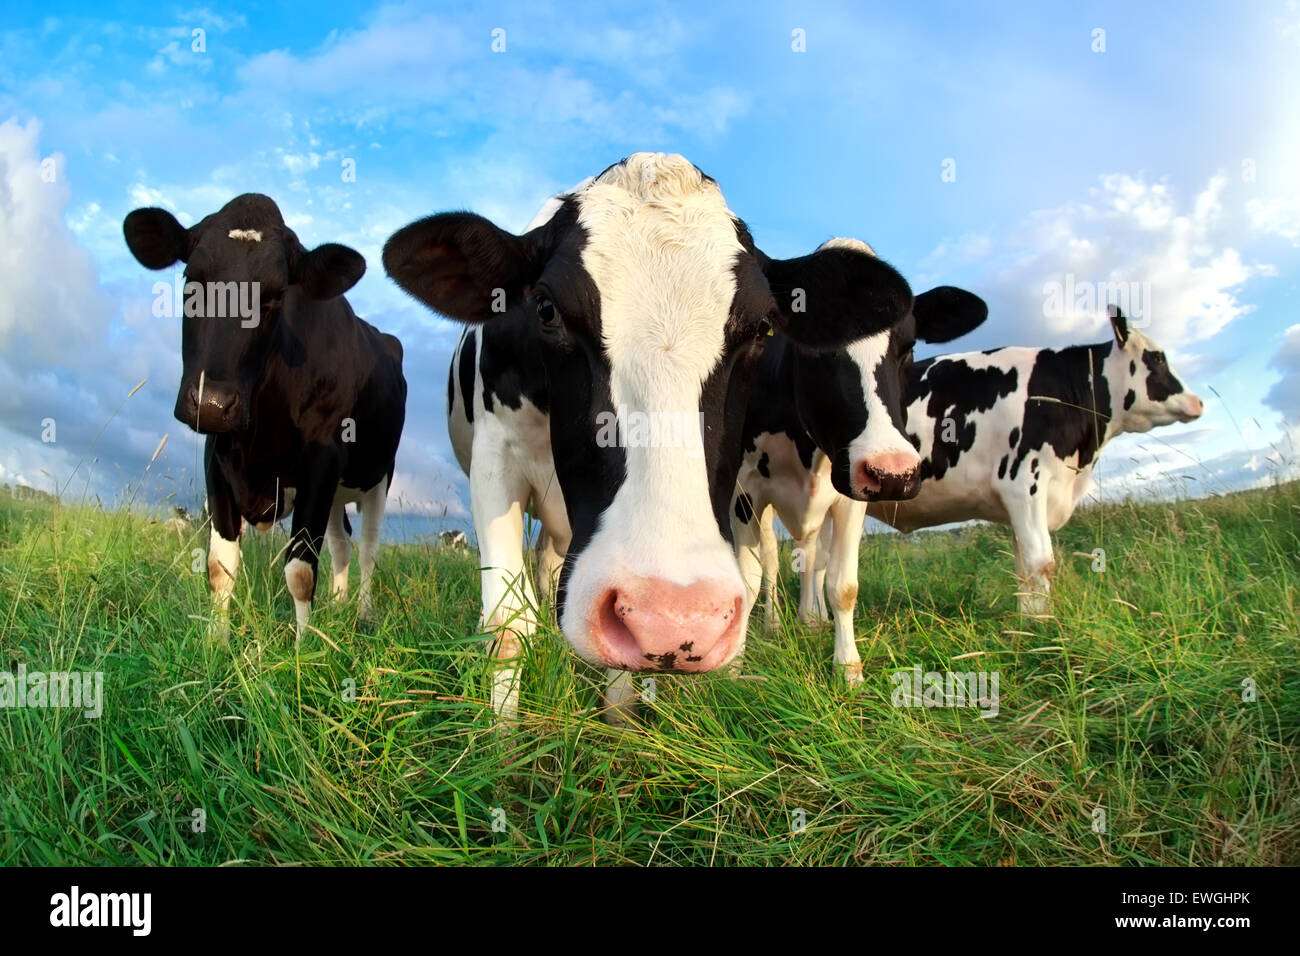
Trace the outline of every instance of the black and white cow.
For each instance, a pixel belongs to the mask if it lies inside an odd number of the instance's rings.
[[[1196,420],[1203,412],[1203,402],[1179,381],[1160,346],[1129,325],[1117,307],[1110,310],[1113,341],[1058,349],[1008,348],[938,357],[915,364],[908,385],[907,429],[922,458],[922,486],[914,500],[870,505],[869,514],[904,532],[974,518],[1011,525],[1019,589],[1019,610],[1030,617],[1046,614],[1050,607],[1050,583],[1055,565],[1050,534],[1065,524],[1088,489],[1098,455],[1106,442],[1123,432],[1145,432],[1156,426]],[[861,527],[846,532],[859,538]]]
[[[292,534],[285,556],[285,577],[294,602],[298,640],[308,624],[322,539],[329,540],[335,598],[346,598],[351,532],[344,505],[357,503],[363,520],[360,545],[360,610],[368,614],[380,527],[404,421],[406,391],[400,341],[358,318],[343,295],[365,272],[364,258],[348,247],[328,242],[309,252],[286,225],[276,203],[262,194],[243,194],[187,230],[166,210],[148,207],[131,211],[124,220],[125,241],[139,262],[150,269],[164,269],[184,261],[186,285],[182,326],[182,377],[174,417],[205,436],[206,489],[211,519],[208,577],[222,636],[240,559],[239,542],[242,520],[263,529],[292,514]],[[234,314],[231,301],[248,306]]]
[[[795,538],[796,567],[803,581],[800,612],[804,620],[825,616],[821,584],[827,573],[835,610],[835,663],[852,683],[861,679],[861,664],[854,640],[853,617],[857,593],[858,544],[868,502],[907,499],[918,493],[922,461],[905,434],[903,413],[905,388],[915,342],[945,343],[974,329],[987,318],[987,306],[977,296],[953,287],[940,287],[917,296],[906,320],[893,328],[852,342],[842,349],[810,353],[776,334],[762,359],[743,432],[744,455],[732,517],[736,545],[750,603],[757,599],[761,577],[766,576],[768,620],[776,618],[776,547],[772,524],[774,512]],[[857,527],[859,534],[837,535],[832,553],[818,550],[820,531],[834,527]],[[856,239],[833,239],[819,248],[846,248],[860,255],[875,256],[870,247]]]
[[[451,367],[448,417],[453,445],[470,478],[472,515],[481,553],[484,622],[497,633],[493,706],[508,718],[517,708],[516,660],[535,623],[533,588],[523,571],[524,514],[530,506],[541,521],[552,567],[564,556],[554,603],[562,632],[579,657],[611,670],[610,704],[622,706],[631,690],[625,671],[705,672],[729,663],[743,648],[748,608],[731,541],[729,509],[741,456],[741,426],[770,324],[809,347],[834,347],[901,322],[912,300],[906,280],[881,261],[833,249],[792,260],[769,260],[756,250],[746,226],[729,210],[717,184],[680,156],[638,153],[547,204],[524,235],[515,236],[467,212],[436,215],[399,230],[384,248],[385,267],[398,284],[438,312],[475,326],[463,337]],[[853,289],[852,309],[833,313],[818,305],[843,288]]]

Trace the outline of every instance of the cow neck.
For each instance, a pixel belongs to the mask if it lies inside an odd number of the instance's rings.
[[[1110,401],[1111,415],[1103,434],[1098,451],[1112,438],[1127,431],[1123,423],[1126,413],[1123,408],[1124,365],[1128,360],[1123,350],[1112,341],[1091,346],[1089,350],[1100,354]]]

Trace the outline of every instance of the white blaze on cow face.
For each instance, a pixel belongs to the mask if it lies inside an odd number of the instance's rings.
[[[676,415],[693,422],[699,413],[703,386],[723,358],[725,332],[736,291],[735,262],[745,251],[738,238],[736,222],[716,185],[682,157],[640,153],[604,174],[579,194],[579,223],[587,233],[581,261],[600,295],[601,342],[608,364],[612,406],[635,412]],[[743,586],[730,545],[723,537],[714,514],[705,459],[689,447],[656,446],[625,449],[626,476],[590,540],[577,555],[568,578],[561,627],[578,654],[591,661],[626,669],[710,670],[727,662],[739,651],[746,621]]]
[[[901,403],[901,386],[896,371],[886,369],[886,363],[891,361],[891,345],[896,332],[892,329],[851,342],[845,349],[848,358],[857,369],[864,402],[865,427],[848,445],[850,479],[854,491],[867,495],[879,494],[884,480],[902,479],[901,484],[911,489],[920,466],[920,458],[911,444],[895,423],[895,417],[882,398],[879,384],[882,376],[890,372],[895,375],[896,400]],[[875,257],[876,253],[866,242],[852,238],[836,237],[822,244],[819,249],[844,248]]]
[[[866,413],[866,427],[849,445],[850,472],[855,488],[867,492],[880,492],[882,476],[914,476],[920,468],[920,458],[911,444],[896,426],[890,411],[881,397],[877,383],[885,371],[885,365],[890,359],[892,331],[874,335],[850,344],[845,351],[859,372]]]

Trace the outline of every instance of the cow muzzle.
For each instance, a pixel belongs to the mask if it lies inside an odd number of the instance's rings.
[[[1182,401],[1175,409],[1175,413],[1181,422],[1190,422],[1196,420],[1204,413],[1204,402],[1200,397],[1194,394],[1188,393],[1183,397]]]
[[[906,500],[916,497],[920,486],[920,458],[915,452],[901,451],[889,451],[878,454],[867,456],[854,462],[851,472],[851,497],[866,501],[883,501]]]
[[[744,595],[731,584],[706,580],[684,585],[664,580],[633,578],[609,588],[599,597],[590,617],[590,637],[595,650],[608,666],[622,670],[672,672],[707,672],[720,666],[734,657],[744,633],[745,615]]]
[[[205,382],[201,391],[198,384],[182,387],[174,412],[177,420],[202,434],[216,434],[241,430],[247,425],[247,408],[235,388],[219,383]]]

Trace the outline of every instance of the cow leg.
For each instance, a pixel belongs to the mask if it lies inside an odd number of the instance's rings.
[[[554,602],[560,574],[571,540],[571,532],[562,497],[556,480],[545,492],[534,491],[534,500],[542,526],[538,541],[536,572],[538,597],[544,600]]]
[[[308,462],[304,472],[310,477],[298,491],[295,501],[290,542],[286,551],[284,571],[288,590],[295,604],[296,643],[300,643],[308,623],[316,585],[319,556],[338,486],[338,464],[332,453],[318,455]]]
[[[804,536],[796,541],[796,547],[799,558],[800,593],[799,612],[800,621],[805,624],[813,624],[822,619],[825,614],[821,598],[816,591],[818,550],[822,521],[813,526]]]
[[[831,619],[827,609],[827,595],[826,586],[827,570],[832,543],[832,522],[824,519],[819,536],[816,561],[813,574],[813,590],[814,608],[818,621],[825,622]]]
[[[779,607],[780,561],[779,546],[774,529],[775,509],[770,507],[765,510],[759,523],[759,547],[762,570],[766,618],[769,627],[776,628],[779,622]]]
[[[1032,617],[1050,614],[1050,584],[1055,565],[1051,538],[1046,515],[1045,491],[1036,495],[1019,497],[1005,503],[1011,521],[1020,589],[1017,596],[1020,613]]]
[[[208,582],[214,613],[211,625],[211,636],[223,644],[229,639],[229,607],[241,558],[239,541],[242,525],[242,519],[233,496],[218,472],[213,461],[213,439],[209,438],[205,450],[205,471],[211,526],[207,562]]]
[[[603,719],[612,726],[628,726],[637,713],[640,697],[636,684],[636,675],[631,672],[612,669],[606,669],[606,688],[603,696],[604,702]]]
[[[326,531],[326,542],[330,551],[332,580],[331,593],[332,598],[341,602],[347,599],[351,545],[349,536],[345,527],[345,502],[336,498],[331,509]]]
[[[372,579],[377,556],[389,482],[386,476],[373,487],[364,493],[359,504],[362,521],[359,551],[360,574],[359,615],[363,620],[369,620],[372,610]]]
[[[747,519],[740,517],[736,504],[745,493],[737,489],[731,510],[731,520],[733,540],[740,572],[745,588],[746,613],[751,611],[761,592],[763,581],[763,568],[760,556],[761,539],[760,534],[761,515],[768,510],[768,504],[748,498],[751,507],[741,508],[740,512],[748,515]]]
[[[527,479],[512,466],[508,455],[481,453],[476,449],[471,462],[471,508],[480,551],[483,626],[495,633],[491,653],[497,662],[492,681],[491,699],[493,709],[505,722],[514,722],[518,709],[517,666],[522,653],[522,639],[534,633],[536,598],[524,564],[523,549],[524,509],[530,493]]]
[[[855,641],[854,614],[858,592],[859,552],[867,508],[866,503],[840,496],[831,507],[831,520],[824,527],[833,526],[833,533],[828,543],[823,537],[824,551],[829,551],[829,591],[834,611],[834,631],[835,639],[834,662],[849,684],[862,683],[862,665]]]

